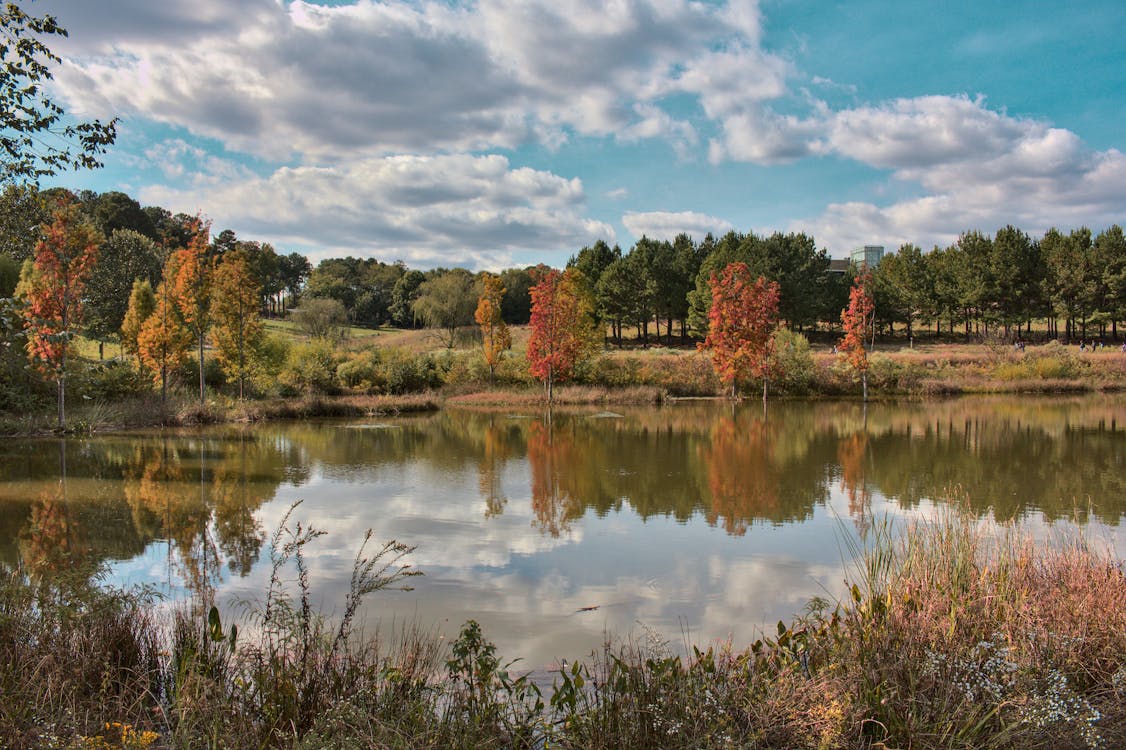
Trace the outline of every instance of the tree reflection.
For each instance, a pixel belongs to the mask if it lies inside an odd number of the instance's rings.
[[[706,521],[713,526],[722,521],[722,526],[730,535],[745,535],[748,525],[757,517],[777,517],[779,508],[778,488],[779,484],[778,468],[772,454],[773,426],[764,419],[739,420],[734,415],[719,417],[713,424],[709,442],[703,447],[711,505],[705,510]]]
[[[485,518],[490,518],[501,515],[507,502],[502,485],[502,472],[511,454],[507,432],[498,425],[494,416],[481,428],[482,444],[478,466],[478,485],[480,493],[486,504]]]
[[[868,455],[869,437],[866,430],[858,430],[839,441],[837,457],[841,472],[841,485],[848,498],[848,513],[863,540],[871,524],[871,495],[865,477],[865,463]]]
[[[574,492],[572,482],[574,475],[571,470],[579,465],[573,430],[555,430],[549,417],[548,423],[535,422],[530,425],[527,442],[527,452],[531,473],[531,502],[537,525],[541,531],[555,537],[570,530],[571,522],[584,514],[584,504],[580,496]]]

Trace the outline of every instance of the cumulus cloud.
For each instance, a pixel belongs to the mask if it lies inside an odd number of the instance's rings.
[[[688,211],[683,212],[630,212],[623,215],[622,222],[630,232],[639,237],[643,235],[658,240],[671,240],[681,233],[688,234],[698,241],[708,234],[721,235],[735,228],[729,221],[701,213]]]
[[[716,6],[677,0],[647,0],[609,5],[583,0],[486,0],[468,5],[365,0],[345,5],[253,1],[244,13],[211,23],[218,10],[210,0],[184,35],[179,19],[197,6],[178,0],[141,7],[135,0],[123,0],[120,15],[130,17],[124,33],[115,33],[94,11],[76,0],[52,0],[53,10],[82,24],[84,43],[74,47],[58,79],[73,107],[84,112],[132,114],[187,128],[192,133],[218,139],[229,148],[272,158],[299,158],[309,163],[331,157],[493,149],[537,141],[558,147],[574,134],[640,139],[667,138],[682,148],[696,143],[695,128],[662,105],[662,97],[684,91],[703,97],[710,108],[725,109],[728,97],[771,96],[784,90],[780,77],[785,65],[756,47],[757,13],[744,3]]]
[[[279,169],[264,177],[247,176],[181,190],[154,186],[142,191],[141,200],[180,210],[201,210],[219,226],[238,226],[242,232],[318,248],[311,256],[354,254],[399,258],[415,265],[451,264],[495,268],[508,264],[515,251],[568,251],[600,239],[614,240],[614,228],[581,215],[585,198],[581,181],[527,168],[513,168],[504,156],[448,155],[376,157],[329,167],[298,166]]]
[[[876,241],[893,246],[912,241],[925,247],[950,244],[961,231],[976,229],[991,232],[1010,223],[1037,234],[1052,226],[1107,225],[1121,220],[1121,196],[1126,194],[1126,156],[1114,149],[1099,152],[1085,146],[1075,133],[1032,120],[1014,118],[987,109],[980,99],[932,96],[835,113],[826,124],[825,148],[875,167],[889,169],[896,182],[918,186],[923,194],[878,205],[868,202],[832,202],[820,216],[794,221],[792,227],[813,231],[819,241],[838,251]]]
[[[816,92],[856,94],[854,84],[796,70],[792,62],[763,46],[761,8],[751,0],[705,3],[682,0],[635,0],[610,4],[587,0],[481,0],[451,3],[365,0],[323,5],[303,0],[246,0],[235,14],[223,0],[111,0],[96,4],[75,0],[42,0],[41,7],[77,32],[59,46],[66,59],[55,80],[73,113],[160,122],[192,137],[214,138],[231,155],[251,155],[283,167],[266,177],[252,177],[229,158],[216,161],[181,150],[163,158],[167,176],[179,189],[151,187],[148,199],[177,199],[272,234],[279,227],[292,238],[333,249],[380,248],[418,261],[439,262],[441,247],[467,248],[476,263],[496,262],[517,248],[578,247],[594,237],[609,237],[608,226],[583,218],[568,190],[547,179],[546,194],[518,195],[521,175],[507,164],[499,192],[460,171],[446,184],[424,184],[418,170],[429,169],[440,183],[453,164],[474,164],[475,155],[536,144],[558,151],[580,138],[623,144],[669,143],[679,159],[771,166],[824,157],[854,161],[886,175],[887,204],[856,200],[847,186],[817,214],[792,222],[792,227],[811,231],[835,253],[866,242],[945,242],[965,228],[1017,224],[1033,232],[1045,223],[1107,223],[1120,220],[1124,157],[1117,150],[1093,151],[1074,133],[992,108],[981,97],[924,95],[836,108],[791,84],[803,78]],[[404,154],[423,155],[397,193],[387,182]],[[658,214],[634,214],[623,221],[655,235]],[[674,229],[700,230],[693,220]]]

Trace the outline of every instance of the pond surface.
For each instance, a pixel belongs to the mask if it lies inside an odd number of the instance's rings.
[[[849,538],[890,517],[932,517],[950,502],[962,504],[986,523],[1017,521],[1044,537],[1055,527],[1083,526],[1089,539],[1126,557],[1126,396],[980,399],[869,405],[835,402],[772,403],[765,418],[761,406],[686,402],[655,408],[542,412],[449,411],[427,416],[354,422],[293,423],[106,435],[84,440],[6,440],[0,443],[0,566],[21,566],[41,577],[103,563],[111,583],[151,583],[171,601],[211,588],[226,605],[261,597],[269,576],[270,537],[293,502],[303,500],[291,517],[327,532],[307,549],[314,600],[328,613],[342,609],[354,555],[368,527],[377,542],[394,538],[417,547],[408,559],[426,575],[412,580],[415,591],[376,593],[365,608],[365,629],[391,630],[410,623],[452,638],[466,619],[477,618],[502,655],[535,669],[587,655],[607,638],[658,636],[677,646],[731,637],[744,645],[765,625],[801,612],[811,597],[841,594]]]

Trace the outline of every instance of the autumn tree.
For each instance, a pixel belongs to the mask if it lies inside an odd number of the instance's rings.
[[[81,322],[83,289],[96,257],[99,237],[95,230],[82,216],[77,206],[69,203],[60,203],[53,212],[51,223],[44,228],[42,238],[36,246],[34,256],[24,263],[18,294],[26,301],[25,322],[27,330],[27,351],[32,361],[46,374],[55,379],[57,386],[58,428],[65,431],[65,387],[69,341]]]
[[[866,273],[856,279],[850,291],[849,306],[842,311],[841,317],[844,333],[840,347],[851,369],[860,375],[864,402],[868,398],[867,373],[869,366],[868,350],[866,343],[866,337],[872,325],[874,314],[874,305],[870,291],[871,275]]]
[[[732,398],[736,397],[738,381],[761,377],[763,384],[763,402],[767,399],[768,380],[776,374],[777,365],[773,353],[774,333],[778,325],[779,285],[760,277],[753,281],[751,271],[745,263],[735,262],[725,267],[719,276],[712,274],[709,281],[711,292],[711,303],[708,315],[709,323],[707,337],[699,347],[710,351],[715,369],[722,382],[730,385]]]
[[[157,291],[153,312],[145,319],[137,338],[137,350],[142,366],[152,374],[155,383],[159,383],[161,387],[162,408],[166,406],[168,377],[170,371],[184,364],[192,342],[190,332],[184,327],[169,289],[169,282],[162,282]]]
[[[156,300],[151,283],[147,280],[135,279],[130,294],[127,308],[121,326],[119,334],[122,348],[125,353],[135,357],[138,357],[138,338],[144,324],[155,308]]]
[[[530,322],[531,332],[527,349],[530,373],[545,383],[549,405],[553,399],[553,387],[555,382],[564,382],[572,376],[577,365],[590,356],[598,346],[600,338],[593,321],[593,307],[580,272],[572,268],[562,273],[550,268],[530,291],[532,304]]]
[[[239,248],[227,252],[214,273],[211,316],[213,320],[211,335],[219,362],[228,379],[237,379],[240,399],[244,398],[245,381],[251,373],[254,360],[264,334],[264,328],[259,315],[260,285],[251,270],[250,263],[244,251]]]
[[[186,247],[176,251],[170,259],[175,268],[175,274],[164,276],[171,281],[170,293],[185,326],[195,339],[198,347],[200,408],[204,407],[205,393],[205,379],[204,342],[211,324],[210,305],[212,278],[214,267],[210,256],[208,239],[209,227],[197,219],[193,228],[194,232]]]
[[[490,378],[495,377],[495,370],[503,353],[511,348],[512,344],[511,336],[507,325],[503,320],[501,307],[505,289],[499,276],[486,272],[482,277],[483,291],[479,299],[474,318],[481,330],[484,356],[490,370]]]

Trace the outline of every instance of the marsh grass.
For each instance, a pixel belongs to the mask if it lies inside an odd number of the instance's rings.
[[[370,537],[360,546],[342,611],[331,619],[312,609],[306,550],[321,534],[287,516],[272,539],[271,573],[263,601],[246,603],[242,618],[226,623],[207,605],[179,609],[169,622],[157,617],[148,597],[91,587],[81,578],[47,584],[17,572],[4,575],[0,597],[0,746],[13,748],[172,747],[399,748],[1112,748],[1126,746],[1126,578],[1122,562],[1077,536],[1039,542],[1014,527],[986,525],[967,514],[951,511],[936,519],[900,527],[877,523],[844,554],[859,560],[848,574],[850,593],[841,603],[814,599],[804,613],[742,649],[730,644],[676,651],[654,634],[562,666],[547,690],[501,658],[475,621],[466,623],[455,642],[443,645],[433,633],[407,629],[388,637],[356,633],[352,623],[365,596],[409,584],[408,548],[395,542],[369,549]]]

